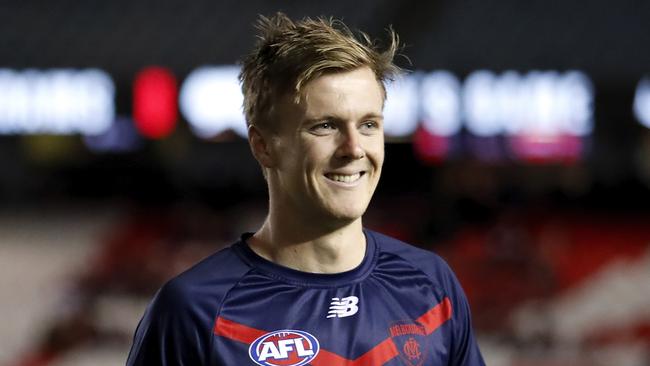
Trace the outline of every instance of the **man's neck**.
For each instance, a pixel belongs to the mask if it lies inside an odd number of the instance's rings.
[[[275,263],[304,272],[319,273],[338,273],[350,270],[361,264],[365,255],[366,243],[362,228],[361,218],[333,230],[325,230],[321,227],[311,227],[288,222],[284,220],[277,220],[270,214],[261,229],[248,240],[249,247],[259,255]]]

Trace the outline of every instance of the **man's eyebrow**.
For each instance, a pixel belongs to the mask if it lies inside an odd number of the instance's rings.
[[[361,118],[364,119],[383,119],[384,117],[382,113],[377,113],[371,112],[366,114]]]
[[[332,115],[322,115],[320,116],[316,116],[308,117],[303,120],[303,124],[313,123],[325,121],[339,121],[343,119],[336,117]]]
[[[338,117],[334,115],[326,114],[324,115],[318,115],[305,118],[305,121],[310,121],[314,122],[326,120],[333,120],[337,121],[344,120],[344,118]],[[360,118],[363,119],[370,119],[374,118],[383,119],[383,113],[380,113],[370,112],[365,114]]]
[[[319,115],[305,118],[301,124],[307,124],[325,121],[330,121],[339,122],[344,120],[343,118],[328,114],[323,115]],[[384,117],[382,113],[369,112],[363,115],[359,120],[376,119],[383,120]]]

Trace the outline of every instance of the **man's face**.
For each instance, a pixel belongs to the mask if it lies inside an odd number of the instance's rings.
[[[311,81],[304,86],[298,105],[288,96],[282,98],[276,106],[275,121],[280,127],[270,143],[273,164],[267,171],[270,188],[282,209],[305,218],[348,222],[361,217],[367,207],[379,180],[384,157],[384,144],[382,111],[384,98],[382,89],[373,72],[367,66],[356,70],[326,74]]]

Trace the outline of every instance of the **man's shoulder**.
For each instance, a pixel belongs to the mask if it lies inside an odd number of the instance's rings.
[[[420,270],[437,283],[445,287],[456,281],[455,277],[451,269],[445,260],[437,254],[430,250],[424,249],[418,247],[395,238],[370,230],[365,230],[374,238],[380,253],[390,254],[398,257],[407,262],[412,266]]]
[[[215,317],[228,293],[250,269],[237,255],[235,248],[231,246],[209,256],[164,284],[150,303],[137,329],[133,345],[127,363],[129,365],[166,365],[177,364],[192,365],[205,364],[205,355],[202,350],[207,349]],[[165,347],[165,344],[173,344],[175,347]]]
[[[375,239],[381,255],[382,251],[386,257],[396,257],[406,262],[413,268],[417,269],[428,277],[432,285],[442,291],[444,295],[449,299],[452,305],[454,316],[458,323],[460,318],[469,316],[469,309],[464,292],[454,272],[443,258],[431,251],[419,248],[394,238],[375,232],[369,232]]]
[[[156,301],[165,303],[175,307],[193,307],[202,303],[219,303],[230,289],[251,269],[237,254],[234,245],[220,250],[205,258],[191,267],[168,281],[161,287],[156,296]]]
[[[424,264],[428,267],[432,265],[441,266],[447,266],[446,262],[436,253],[430,250],[420,248],[414,245],[375,231],[370,230],[366,230],[374,239],[380,252],[391,253],[400,257],[405,260],[417,265]]]

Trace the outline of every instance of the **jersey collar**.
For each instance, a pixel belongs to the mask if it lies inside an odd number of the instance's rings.
[[[254,233],[244,233],[239,241],[234,244],[233,248],[246,263],[260,272],[267,275],[282,281],[296,285],[306,286],[329,287],[336,287],[346,285],[363,280],[372,270],[377,260],[377,247],[375,239],[371,232],[364,229],[364,233],[366,240],[366,252],[363,260],[356,268],[343,272],[331,274],[325,274],[305,272],[289,268],[270,261],[260,256],[251,249],[246,242]]]

